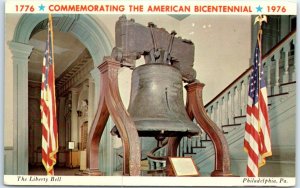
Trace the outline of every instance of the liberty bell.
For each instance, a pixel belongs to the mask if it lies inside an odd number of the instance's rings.
[[[132,73],[130,102],[129,104],[128,111],[136,126],[139,136],[144,137],[154,137],[158,140],[162,140],[166,137],[181,136],[190,136],[198,134],[200,132],[200,128],[190,120],[185,109],[183,98],[183,90],[182,75],[178,69],[168,64],[156,63],[148,63],[135,68]]]
[[[171,137],[192,136],[201,132],[201,129],[191,121],[186,111],[183,99],[183,81],[190,82],[195,81],[196,74],[193,68],[194,54],[194,44],[190,41],[175,37],[176,31],[169,33],[164,29],[155,27],[157,26],[150,22],[147,27],[134,22],[134,20],[128,20],[123,15],[116,24],[116,46],[112,52],[112,56],[117,60],[123,63],[123,65],[133,69],[131,80],[131,89],[130,100],[128,110],[130,116],[134,122],[140,137],[155,137],[158,141],[162,141],[166,137]],[[134,61],[142,56],[144,56],[145,64],[135,67]],[[114,127],[111,133],[119,135],[116,127]]]

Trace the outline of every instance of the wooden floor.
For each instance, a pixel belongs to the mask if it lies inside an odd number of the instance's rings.
[[[79,172],[79,168],[75,168],[71,169],[73,168],[59,167],[54,167],[54,171],[55,175],[62,176],[74,176]],[[28,174],[31,175],[46,175],[46,172],[44,167],[42,166],[38,166],[36,167],[29,167],[29,171]]]

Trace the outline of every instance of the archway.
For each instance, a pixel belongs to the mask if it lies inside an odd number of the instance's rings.
[[[28,98],[28,58],[32,51],[33,47],[28,44],[30,37],[34,31],[34,28],[41,22],[46,19],[48,15],[44,14],[25,14],[20,19],[15,30],[13,40],[9,42],[9,46],[13,55],[12,59],[13,61],[13,85],[14,89],[13,96],[13,103],[14,119],[17,120],[13,122],[14,132],[13,164],[13,174],[24,175],[28,175],[28,165],[23,165],[28,163],[28,100],[23,100]],[[60,14],[52,16],[59,19],[56,26],[60,31],[72,33],[76,38],[80,40],[83,45],[85,45],[90,53],[94,63],[94,68],[101,64],[104,56],[110,54],[112,46],[107,35],[95,20],[90,15],[64,15]],[[99,87],[98,76],[98,72],[97,68],[91,71],[91,73],[94,77],[95,81],[95,88]],[[96,88],[95,91],[99,91]]]

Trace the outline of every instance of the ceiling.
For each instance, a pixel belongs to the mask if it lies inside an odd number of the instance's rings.
[[[84,45],[70,33],[60,32],[54,29],[53,39],[54,37],[54,53],[55,73],[55,77],[58,78],[84,51],[86,49]],[[28,77],[30,81],[41,82],[41,75],[43,58],[46,44],[47,36],[47,30],[42,30],[33,35],[29,41],[29,44],[33,46],[33,51],[31,55],[30,55],[28,68],[29,72]]]
[[[57,29],[54,28],[54,51],[55,73],[55,77],[58,78],[66,71],[69,71],[68,67],[76,61],[81,55],[85,53],[86,47],[77,39],[70,33],[66,32],[61,32]],[[46,44],[47,36],[47,29],[45,29],[47,25],[48,21],[44,20],[39,24],[35,28],[29,41],[29,44],[33,46],[33,50],[31,54],[29,59],[29,63],[28,67],[29,73],[28,75],[29,81],[40,82],[41,80],[41,75],[43,58]],[[169,15],[176,19],[181,20],[185,18],[190,15]]]
[[[184,19],[190,15],[188,14],[170,14],[172,15],[168,15],[180,21]]]

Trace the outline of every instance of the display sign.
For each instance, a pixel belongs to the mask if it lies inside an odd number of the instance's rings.
[[[75,148],[75,142],[74,141],[70,141],[69,143],[68,141],[68,149],[72,150],[73,149]]]
[[[168,159],[171,165],[171,174],[173,174],[175,176],[200,176],[200,173],[197,168],[193,161],[192,157],[169,157]]]

